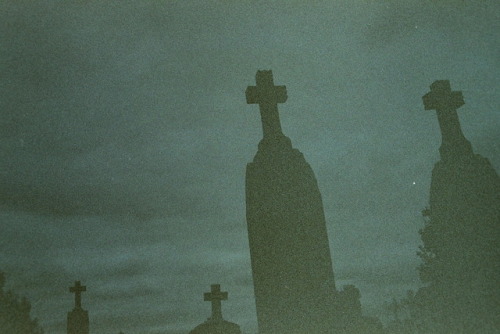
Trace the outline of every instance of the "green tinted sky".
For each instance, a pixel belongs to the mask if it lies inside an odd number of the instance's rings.
[[[34,312],[48,333],[64,334],[66,314],[74,301],[67,289],[77,278],[89,287],[83,298],[83,306],[90,311],[92,333],[172,333],[189,330],[209,317],[209,305],[201,300],[211,283],[220,283],[230,294],[222,309],[227,319],[239,323],[246,332],[255,332],[256,324],[245,217],[244,180],[246,163],[251,162],[262,134],[257,106],[245,104],[245,87],[253,84],[257,69],[273,69],[275,83],[287,86],[289,101],[279,107],[283,130],[311,164],[323,196],[337,285],[354,284],[361,290],[365,313],[382,316],[381,304],[419,285],[416,269],[422,209],[427,205],[431,170],[438,158],[440,135],[435,113],[423,111],[421,98],[435,79],[449,79],[453,89],[463,91],[466,103],[459,111],[462,127],[476,152],[488,157],[497,170],[500,165],[499,62],[499,6],[497,1],[355,1],[4,1],[0,3],[0,253],[0,270],[6,271],[9,287],[32,300]]]

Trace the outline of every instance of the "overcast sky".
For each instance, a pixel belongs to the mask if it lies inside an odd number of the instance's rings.
[[[78,279],[88,287],[81,304],[90,312],[91,333],[186,333],[210,316],[210,304],[202,301],[211,284],[219,282],[230,298],[222,305],[225,319],[238,323],[246,333],[256,333],[256,319],[245,216],[244,180],[246,164],[252,160],[262,135],[258,106],[245,104],[245,88],[254,84],[257,69],[273,69],[275,84],[287,86],[289,101],[279,106],[283,129],[313,168],[323,197],[337,287],[354,283],[361,291],[364,314],[383,316],[383,303],[419,286],[417,269],[421,210],[427,206],[432,166],[439,158],[440,134],[435,112],[424,111],[421,98],[434,80],[449,79],[454,90],[462,90],[466,104],[458,110],[463,130],[476,152],[488,158],[498,172],[500,165],[499,61],[500,2],[492,0],[398,1],[90,1],[0,1],[0,270],[6,272],[8,287],[29,298],[36,316],[48,334],[66,333],[66,313],[75,305],[68,288]]]

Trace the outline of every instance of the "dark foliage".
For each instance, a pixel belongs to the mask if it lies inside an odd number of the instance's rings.
[[[43,330],[39,326],[36,319],[32,319],[30,315],[31,307],[29,301],[25,298],[21,298],[11,291],[4,291],[5,279],[5,275],[0,271],[0,333],[5,334],[43,334]]]

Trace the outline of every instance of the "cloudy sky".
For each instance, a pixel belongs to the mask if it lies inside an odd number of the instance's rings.
[[[90,313],[92,333],[185,333],[210,316],[210,306],[201,295],[215,282],[230,294],[223,306],[224,318],[238,323],[247,334],[257,332],[245,214],[244,181],[246,164],[252,160],[262,135],[258,106],[245,104],[245,88],[255,83],[256,69],[273,69],[275,84],[287,86],[289,100],[279,108],[283,131],[302,152],[316,173],[324,204],[337,285],[354,284],[361,290],[364,313],[384,317],[383,303],[419,286],[416,252],[420,243],[418,232],[423,223],[420,212],[427,205],[432,166],[439,158],[440,134],[435,112],[424,111],[421,98],[435,79],[449,79],[453,89],[463,91],[466,103],[459,111],[463,130],[477,153],[489,158],[498,172],[500,166],[499,59],[500,3],[496,1],[445,0],[353,1],[89,1],[0,1],[0,270],[6,272],[8,287],[31,300],[34,314],[49,334],[65,334],[67,312],[73,308],[73,296],[67,289],[76,279],[88,286],[82,304]]]

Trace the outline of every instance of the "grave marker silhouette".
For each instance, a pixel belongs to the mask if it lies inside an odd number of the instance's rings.
[[[204,296],[204,301],[210,301],[212,305],[212,314],[211,319],[214,321],[218,321],[224,319],[222,318],[221,301],[223,300],[227,300],[228,298],[228,292],[221,292],[219,284],[214,284],[212,285],[211,286],[211,292],[205,293]]]
[[[222,316],[221,302],[228,299],[228,292],[222,292],[219,284],[211,284],[211,292],[204,293],[204,301],[210,301],[212,308],[212,313],[210,317],[203,323],[199,325],[190,332],[190,334],[241,334],[241,330],[237,324],[224,320]]]
[[[500,268],[497,264],[500,257],[500,179],[488,159],[474,153],[471,145],[462,132],[457,111],[464,103],[462,92],[452,91],[448,80],[437,80],[431,86],[431,91],[422,97],[425,110],[436,110],[442,137],[442,142],[439,150],[441,159],[433,166],[429,202],[430,208],[423,211],[426,220],[424,228],[420,232],[423,244],[419,253],[422,259],[422,263],[419,269],[421,279],[428,285],[417,292],[415,305],[421,308],[418,312],[422,317],[419,321],[430,326],[427,332],[444,332],[491,333],[493,328],[500,328],[499,316],[500,312],[498,281],[500,274]]]
[[[81,293],[86,291],[86,286],[81,285],[81,281],[75,281],[75,285],[69,288],[69,292],[74,293],[75,295],[75,304],[74,309],[67,314],[67,334],[89,334],[89,322],[88,311],[82,309],[81,302]]]
[[[247,104],[258,104],[259,106],[262,122],[263,132],[263,136],[265,139],[283,135],[280,122],[277,104],[286,102],[287,96],[286,86],[274,86],[272,72],[270,71],[258,71],[256,77],[256,86],[247,86],[246,95]]]
[[[258,150],[252,162],[247,165],[246,176],[246,213],[259,334],[322,333],[332,330],[335,308],[335,285],[323,207],[321,196],[314,173],[300,151],[292,147],[290,139],[283,134],[280,123],[277,104],[287,101],[286,86],[274,86],[271,70],[256,72],[256,86],[249,86],[245,92],[247,104],[259,104],[263,131],[263,137],[258,146]]]
[[[75,294],[75,308],[81,308],[81,293],[86,291],[86,286],[82,286],[80,281],[76,281],[74,287],[70,287],[69,290],[70,292]]]

